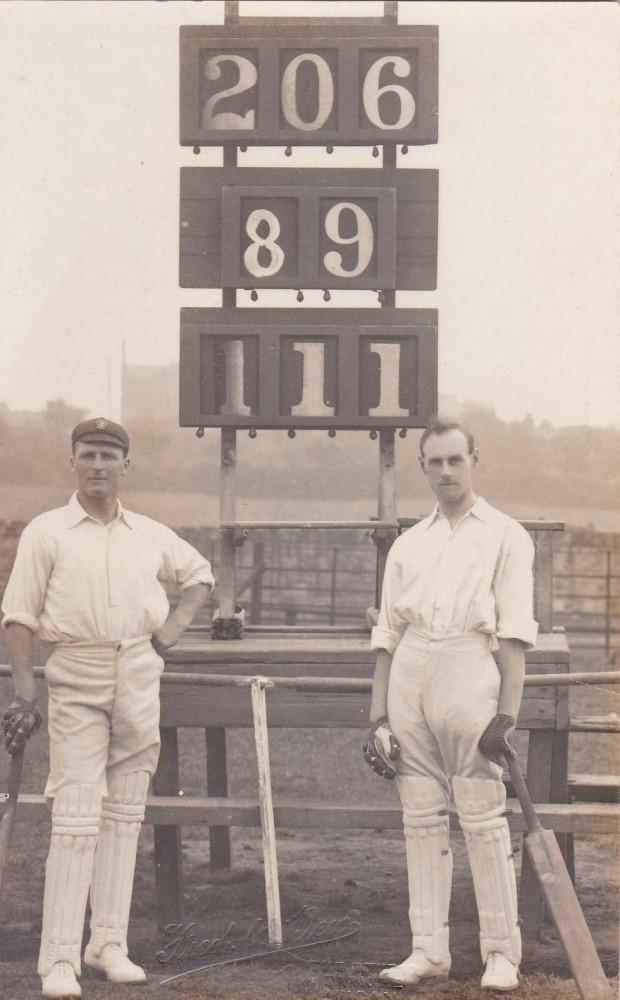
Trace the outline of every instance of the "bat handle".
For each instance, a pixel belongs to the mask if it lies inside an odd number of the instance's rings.
[[[537,816],[528,790],[523,775],[515,749],[510,746],[510,752],[505,753],[505,758],[516,794],[520,802],[527,829],[531,832],[541,828],[540,821]]]

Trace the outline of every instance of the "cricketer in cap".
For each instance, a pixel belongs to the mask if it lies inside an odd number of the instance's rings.
[[[127,935],[138,836],[144,817],[147,790],[159,756],[159,684],[164,665],[163,654],[176,643],[206,599],[214,583],[210,566],[200,553],[163,524],[123,508],[118,494],[129,467],[129,437],[124,426],[100,417],[77,424],[73,431],[70,463],[76,489],[66,506],[39,515],[24,529],[1,607],[14,686],[14,699],[2,716],[6,748],[13,755],[41,724],[33,668],[35,635],[54,647],[46,665],[50,770],[45,791],[52,813],[51,843],[46,868],[39,967],[43,997],[80,997],[81,947],[87,898],[91,899],[90,937],[83,961],[115,983],[144,983],[145,971],[128,958]],[[164,584],[177,584],[181,591],[177,607],[171,613]]]

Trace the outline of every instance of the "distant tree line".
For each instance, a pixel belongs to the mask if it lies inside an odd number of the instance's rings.
[[[461,421],[473,431],[481,453],[478,481],[482,492],[495,499],[615,510],[620,496],[620,429],[579,426],[555,428],[546,421],[537,426],[529,415],[518,421],[502,421],[490,407],[468,402],[461,407]],[[339,432],[334,440],[321,431],[299,432],[293,441],[283,432],[259,432],[256,440],[249,440],[247,432],[239,432],[238,486],[242,495],[270,498],[277,496],[345,499],[375,497],[378,459],[378,444],[362,432]],[[132,440],[130,482],[133,489],[214,493],[218,492],[219,434],[211,429],[199,440],[192,430],[171,425],[170,421],[158,418],[153,399],[153,416],[133,420],[128,429]],[[38,413],[13,411],[0,404],[0,458],[4,484],[59,485],[67,483],[70,430],[85,412],[57,400]],[[423,478],[417,464],[418,431],[409,431],[406,441],[398,440],[399,489],[403,495],[424,493]]]

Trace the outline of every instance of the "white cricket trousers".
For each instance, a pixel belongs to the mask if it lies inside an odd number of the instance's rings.
[[[50,744],[50,772],[45,791],[47,799],[54,798],[60,787],[77,784],[92,784],[100,787],[102,796],[106,796],[108,780],[117,775],[143,770],[153,775],[157,765],[160,745],[159,724],[160,709],[159,698],[160,677],[165,663],[155,651],[148,635],[119,642],[83,642],[57,646],[46,664],[45,675],[49,690],[48,725]]]
[[[428,639],[407,628],[395,652],[390,669],[387,707],[389,724],[402,746],[398,769],[400,775],[435,778],[450,795],[450,777],[455,774],[468,778],[500,780],[502,769],[478,751],[478,741],[496,712],[500,688],[500,673],[490,650],[490,637],[482,633],[472,632],[443,639]]]
[[[483,962],[491,952],[500,952],[517,966],[522,959],[513,855],[505,812],[506,792],[501,778],[502,768],[479,752],[478,741],[497,710],[501,676],[490,650],[490,637],[476,631],[443,639],[428,639],[407,628],[395,652],[390,671],[387,708],[389,724],[401,746],[397,782],[402,805],[407,861],[413,950],[421,949],[429,960],[447,970],[450,966],[448,918],[452,875],[452,857],[449,844],[449,807],[451,786],[470,861],[480,923],[480,945]]]
[[[159,752],[159,681],[165,663],[152,647],[149,635],[116,643],[74,643],[56,647],[44,669],[49,689],[50,773],[46,788],[47,801],[52,801],[52,832],[46,870],[41,943],[38,967],[40,975],[47,976],[55,962],[68,961],[79,975],[81,967],[81,946],[87,897],[90,889],[92,915],[89,954],[95,958],[107,944],[116,944],[127,954],[126,939],[138,838],[144,815],[149,780],[156,768]]]

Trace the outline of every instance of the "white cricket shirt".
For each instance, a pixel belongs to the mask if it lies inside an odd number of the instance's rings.
[[[201,583],[213,586],[214,580],[209,563],[190,545],[169,528],[145,516],[124,510],[119,501],[116,519],[106,526],[82,509],[75,493],[66,506],[39,515],[23,530],[14,566],[2,602],[3,626],[16,621],[37,632],[41,639],[52,643],[95,640],[122,640],[150,634],[164,624],[169,612],[169,604],[162,582],[178,583],[182,589]]]
[[[479,497],[453,529],[437,507],[431,514],[397,538],[388,553],[383,584],[381,607],[377,626],[372,630],[371,648],[394,652],[406,627],[410,626],[428,638],[442,638],[473,631],[489,634],[492,638],[512,638],[522,640],[529,648],[535,644],[538,626],[533,617],[533,545],[529,536],[520,524]]]

